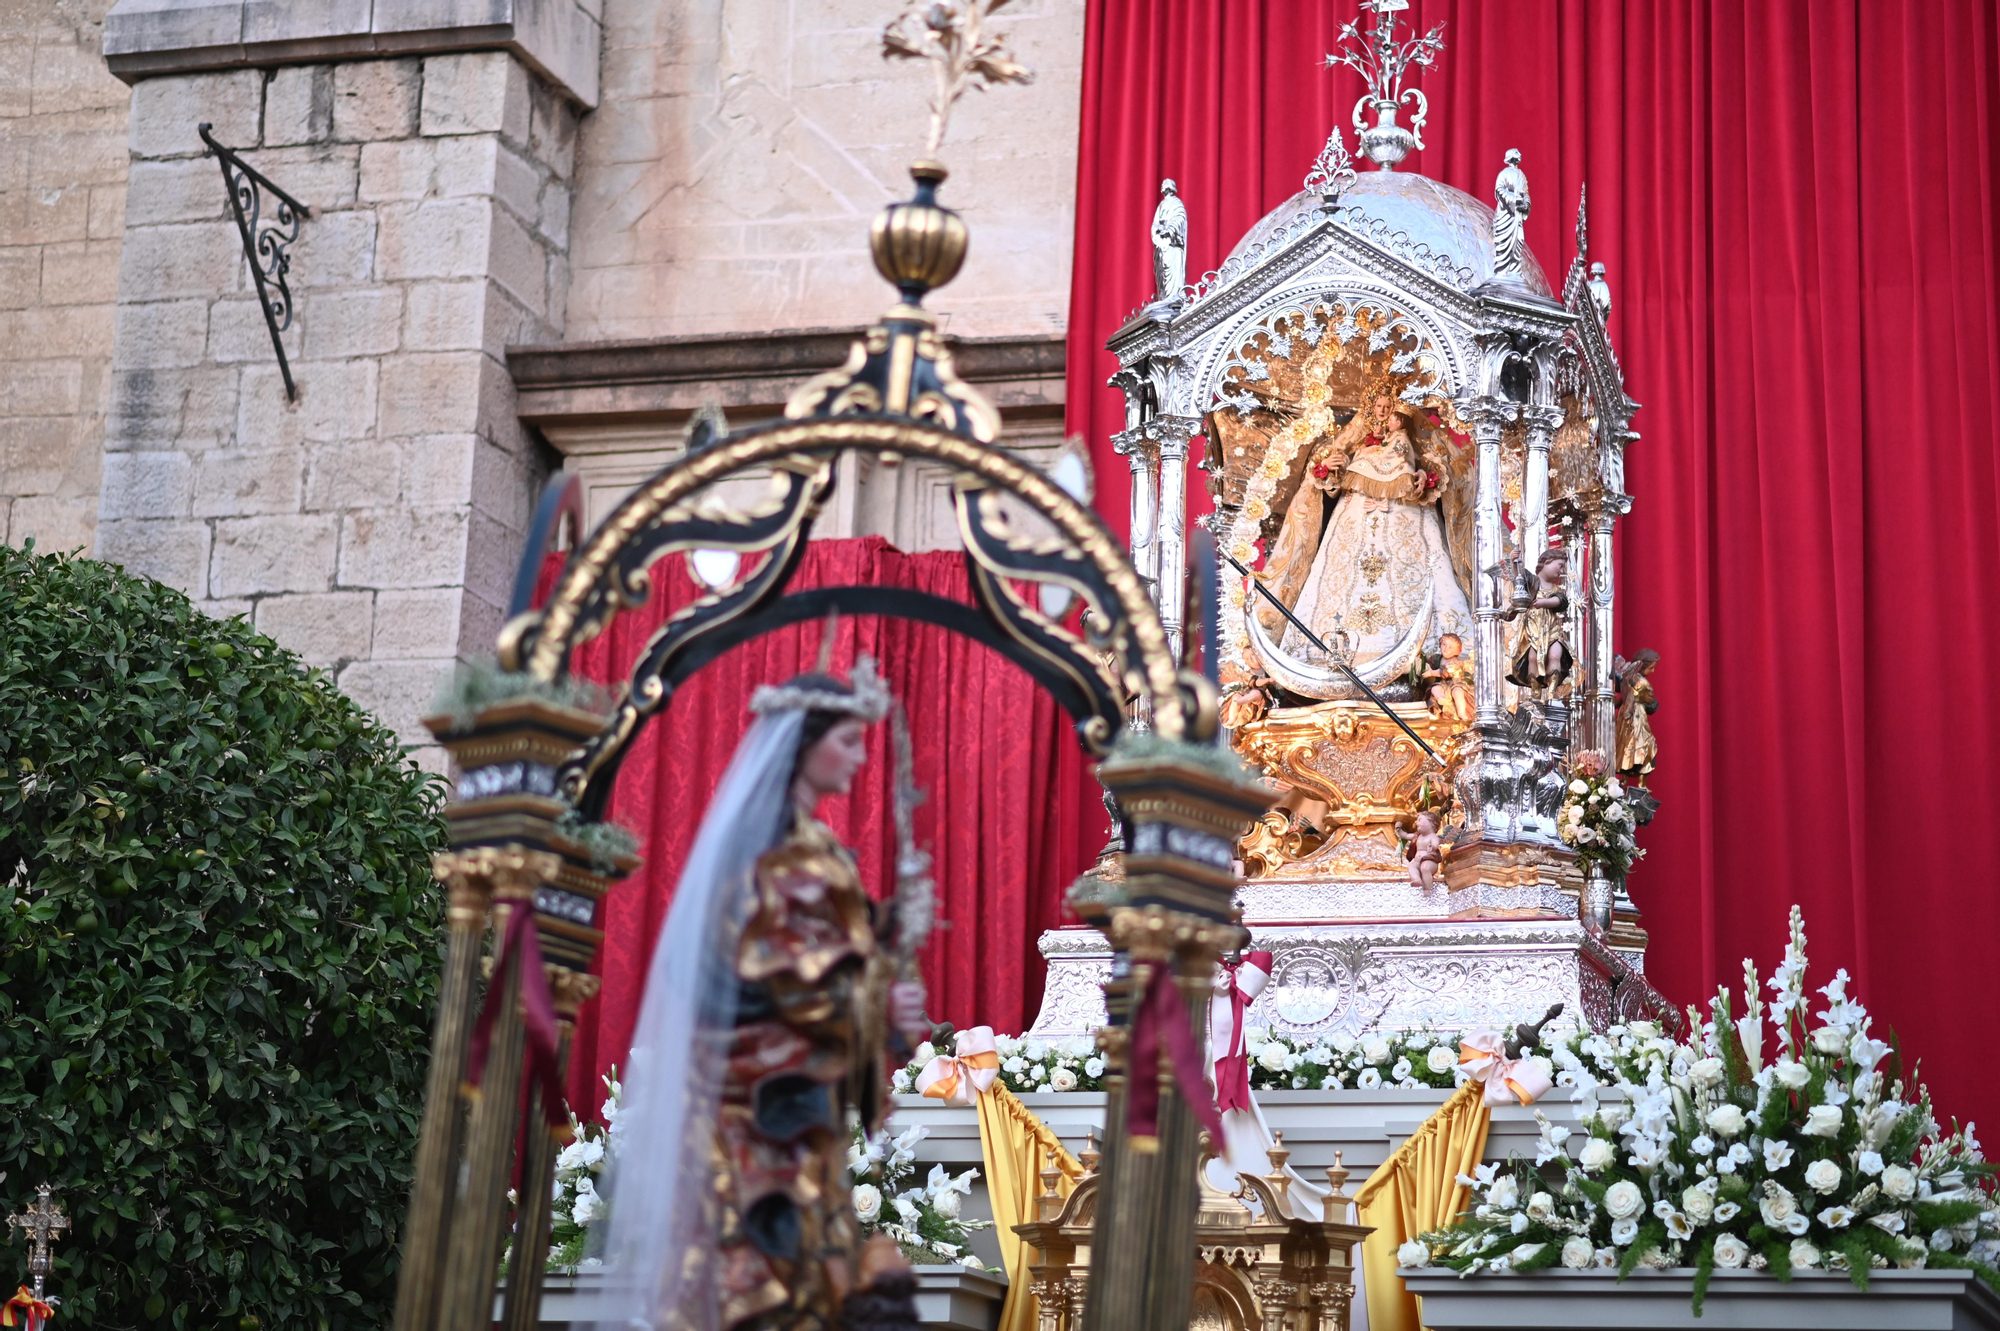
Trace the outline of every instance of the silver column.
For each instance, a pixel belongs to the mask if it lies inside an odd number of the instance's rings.
[[[1158,524],[1160,486],[1159,453],[1143,426],[1118,432],[1112,438],[1115,452],[1127,458],[1131,473],[1130,548],[1135,568],[1151,591],[1157,582],[1159,569]]]
[[[1612,674],[1615,591],[1613,540],[1617,510],[1607,503],[1594,507],[1588,517],[1589,543],[1589,599],[1591,618],[1587,682],[1586,742],[1615,762],[1615,697]]]
[[[1533,576],[1536,563],[1547,545],[1549,459],[1554,431],[1562,424],[1563,414],[1560,408],[1549,406],[1530,406],[1522,408],[1522,419],[1526,427],[1526,450],[1522,500],[1522,558],[1529,576]]]
[[[1500,399],[1483,395],[1459,410],[1462,418],[1472,425],[1476,449],[1475,576],[1476,599],[1475,696],[1477,725],[1496,725],[1502,720],[1501,685],[1505,675],[1500,614],[1503,587],[1485,571],[1496,567],[1505,558],[1499,473],[1502,430],[1514,407]]]
[[[1148,423],[1148,433],[1156,440],[1158,475],[1157,535],[1155,553],[1156,600],[1159,606],[1169,651],[1178,662],[1183,654],[1186,590],[1186,468],[1190,438],[1202,428],[1199,418],[1163,416]]]

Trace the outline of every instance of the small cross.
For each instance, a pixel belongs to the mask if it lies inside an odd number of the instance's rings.
[[[9,1227],[24,1231],[31,1243],[29,1270],[33,1277],[35,1298],[42,1298],[44,1278],[51,1268],[50,1242],[70,1227],[70,1220],[53,1201],[51,1184],[45,1183],[38,1186],[36,1199],[23,1213],[7,1216]]]

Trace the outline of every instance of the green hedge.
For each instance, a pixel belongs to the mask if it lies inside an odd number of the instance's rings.
[[[443,897],[428,875],[430,853],[442,844],[441,782],[414,771],[391,733],[244,621],[205,618],[179,592],[84,558],[38,555],[0,546],[0,901],[0,1196],[17,1209],[43,1180],[53,1184],[74,1221],[49,1285],[62,1299],[58,1327],[350,1328],[388,1325],[437,981]],[[26,1269],[18,1243],[6,1263]]]

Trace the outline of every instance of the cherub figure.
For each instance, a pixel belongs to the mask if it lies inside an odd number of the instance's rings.
[[[1259,672],[1246,683],[1227,688],[1220,705],[1220,714],[1223,724],[1234,732],[1262,718],[1272,704],[1275,687],[1273,680],[1269,676]]]
[[[1419,679],[1434,714],[1463,722],[1470,722],[1475,714],[1471,664],[1464,654],[1463,641],[1457,634],[1446,633],[1440,636],[1438,651],[1426,654]]]
[[[1499,617],[1510,620],[1526,615],[1516,638],[1507,680],[1543,698],[1554,696],[1568,681],[1574,659],[1567,641],[1568,598],[1564,586],[1567,552],[1557,544],[1544,550],[1536,565],[1535,578],[1526,607],[1514,606]]]
[[[1427,895],[1433,885],[1441,864],[1442,815],[1435,809],[1420,809],[1414,816],[1414,830],[1404,846],[1404,855],[1409,861],[1409,874],[1412,884]]]
[[[1633,784],[1643,786],[1645,777],[1654,769],[1658,746],[1648,718],[1659,706],[1649,678],[1661,658],[1655,650],[1643,649],[1630,661],[1614,656],[1613,670],[1618,692],[1615,725],[1615,765],[1618,772]]]

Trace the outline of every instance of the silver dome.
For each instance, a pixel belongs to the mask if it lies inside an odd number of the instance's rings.
[[[1492,275],[1492,207],[1456,188],[1410,172],[1364,171],[1340,196],[1341,208],[1351,207],[1409,237],[1410,241],[1473,272],[1473,286]],[[1295,220],[1319,208],[1323,199],[1317,191],[1301,191],[1260,220],[1233,248],[1225,272],[1260,245],[1282,235]],[[1538,295],[1553,296],[1539,261],[1529,253],[1524,276],[1527,287]]]

